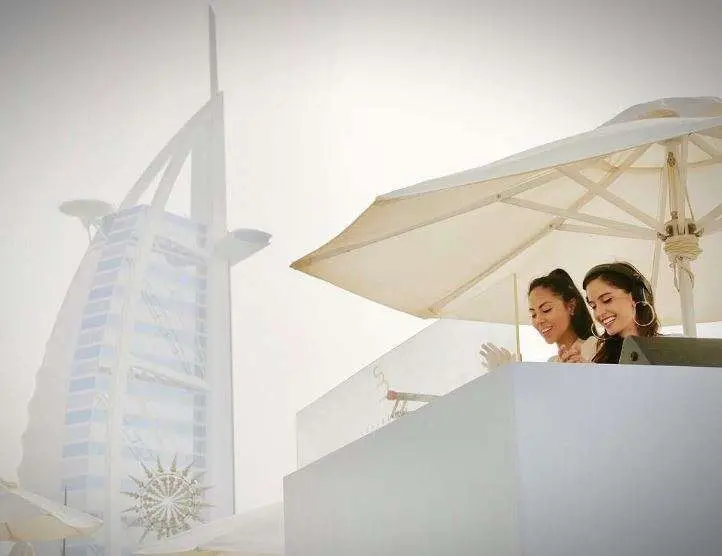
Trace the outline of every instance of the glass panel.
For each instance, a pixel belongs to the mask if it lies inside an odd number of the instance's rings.
[[[76,392],[91,389],[95,386],[96,377],[85,377],[87,378],[74,379],[70,381],[69,390],[71,392]]]
[[[118,257],[116,258],[98,262],[97,271],[100,272],[107,270],[115,269],[121,266],[123,261],[123,257]]]
[[[96,302],[88,303],[84,310],[84,315],[92,315],[96,313],[106,313],[110,308],[110,300],[102,300]],[[105,315],[100,315],[94,319],[87,318],[82,321],[81,328],[88,328],[105,324]]]
[[[69,411],[66,414],[65,423],[70,425],[90,421],[92,414],[92,410],[88,409],[81,410]]]
[[[101,285],[116,282],[118,278],[119,274],[119,270],[112,270],[114,271],[100,273],[96,274],[96,275],[93,281],[93,286]]]
[[[89,442],[81,442],[79,443],[75,443],[63,445],[62,453],[63,457],[75,457],[88,454]]]
[[[97,287],[91,290],[88,297],[89,300],[93,300],[111,297],[113,294],[114,289],[114,285],[109,285],[105,286]]]

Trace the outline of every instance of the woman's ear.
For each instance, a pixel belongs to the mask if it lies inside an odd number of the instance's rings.
[[[576,299],[572,299],[567,302],[567,308],[570,314],[570,316],[573,316],[575,312],[576,308]]]

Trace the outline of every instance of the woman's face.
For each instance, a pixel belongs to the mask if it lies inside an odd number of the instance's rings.
[[[557,294],[545,287],[537,287],[531,291],[528,297],[530,315],[532,324],[539,332],[548,344],[559,343],[560,339],[571,330],[571,304],[566,302]]]
[[[585,289],[589,305],[593,311],[594,318],[603,326],[609,335],[619,335],[623,337],[630,335],[637,334],[637,326],[634,321],[635,315],[635,306],[634,301],[630,293],[606,282],[600,277],[590,281]]]

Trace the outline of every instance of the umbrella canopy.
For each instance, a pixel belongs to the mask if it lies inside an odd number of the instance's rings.
[[[16,542],[11,549],[8,556],[35,556],[35,552],[31,544],[24,541]]]
[[[283,521],[283,506],[278,503],[258,508],[248,512],[209,522],[159,542],[140,547],[134,554],[141,555],[185,556],[218,554],[244,556],[259,556],[280,555],[284,554]]]
[[[514,323],[507,297],[495,295],[493,285],[514,272],[522,284],[561,265],[579,280],[593,265],[614,260],[628,260],[649,276],[655,288],[662,324],[685,324],[685,333],[694,334],[695,321],[722,321],[722,302],[718,277],[722,268],[722,119],[722,98],[684,98],[660,100],[632,107],[596,129],[532,149],[488,165],[425,182],[380,196],[339,236],[294,263],[292,267],[390,307],[425,318],[444,317]],[[526,303],[524,287],[519,290],[520,303]]]
[[[79,536],[88,536],[100,528],[102,524],[101,520],[90,515],[68,507],[31,492],[19,488],[16,484],[0,480],[0,541],[48,541]]]

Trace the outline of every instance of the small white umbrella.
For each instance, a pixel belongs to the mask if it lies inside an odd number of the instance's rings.
[[[158,542],[140,547],[134,554],[148,556],[230,555],[245,556],[261,556],[282,555],[284,551],[283,522],[283,504],[277,503],[258,508],[251,511],[212,521]]]
[[[14,544],[8,555],[9,556],[35,556],[35,552],[31,544],[25,541],[21,541]]]
[[[0,479],[0,541],[48,541],[79,536],[86,536],[90,535],[101,527],[103,521],[90,515],[53,501],[34,493],[20,488],[14,483]]]
[[[21,541],[14,544],[8,555],[9,556],[35,556],[35,552],[31,544],[25,541]]]
[[[514,272],[522,284],[561,265],[579,279],[592,266],[615,259],[628,260],[650,277],[657,293],[657,305],[663,324],[684,324],[685,334],[695,335],[695,312],[700,322],[722,320],[722,296],[719,289],[722,258],[722,99],[712,98],[664,99],[633,107],[596,129],[520,153],[489,165],[438,178],[380,196],[348,228],[325,245],[293,263],[292,267],[382,304],[425,318],[443,317],[511,323],[508,300],[488,293],[489,286]]]

